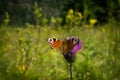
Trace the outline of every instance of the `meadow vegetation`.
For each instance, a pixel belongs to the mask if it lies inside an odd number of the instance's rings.
[[[35,20],[35,25],[26,22],[26,26],[25,24],[24,27],[18,26],[9,26],[10,19],[8,13],[5,14],[6,16],[0,28],[0,80],[69,80],[69,69],[68,64],[63,57],[59,51],[51,49],[49,45],[47,43],[47,38],[52,37],[60,38],[60,39],[64,38],[68,36],[75,36],[79,37],[82,41],[83,45],[82,50],[77,53],[77,57],[75,62],[73,64],[73,80],[119,80],[120,78],[119,73],[120,75],[120,42],[119,44],[120,38],[120,34],[119,23],[117,22],[113,19],[109,20],[109,22],[103,25],[96,25],[97,21],[96,19],[90,19],[88,23],[87,22],[86,24],[84,20],[81,20],[85,17],[80,13],[82,12],[77,12],[71,9],[68,12],[65,19],[67,23],[63,26],[61,26],[62,18],[58,17],[57,18],[53,17],[49,20],[47,18],[43,17],[41,11],[42,9],[37,7],[37,5],[36,5],[34,10]]]

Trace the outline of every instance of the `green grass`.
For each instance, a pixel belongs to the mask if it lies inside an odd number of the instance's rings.
[[[112,51],[110,54],[109,47],[110,49],[109,42],[110,40],[108,31],[106,27],[108,26],[106,26],[95,28],[77,27],[72,28],[68,30],[64,28],[59,27],[55,28],[51,27],[33,27],[29,25],[30,26],[24,27],[26,28],[17,27],[11,28],[13,27],[0,27],[0,36],[2,37],[0,40],[1,41],[0,48],[0,76],[0,80],[69,80],[69,68],[68,64],[63,57],[59,51],[55,51],[51,49],[49,45],[47,43],[47,38],[51,37],[64,38],[68,36],[75,36],[79,37],[82,41],[83,45],[82,50],[77,53],[77,58],[75,62],[73,64],[73,80],[119,80],[120,78],[118,74],[120,73],[120,63],[116,63],[116,61],[120,61],[120,58],[116,57]],[[111,43],[113,43],[114,44],[115,43],[111,41]]]

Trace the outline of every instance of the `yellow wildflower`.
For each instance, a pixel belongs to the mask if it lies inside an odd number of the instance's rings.
[[[53,17],[51,17],[51,23],[54,23],[52,24],[56,23],[56,19]]]
[[[78,17],[81,19],[83,18],[82,13],[81,12],[77,12]]]
[[[22,65],[22,70],[25,71],[25,65]]]
[[[73,14],[74,13],[73,9],[70,9],[68,12],[68,14]]]
[[[93,25],[98,22],[97,21],[96,19],[90,19],[89,21],[91,25]]]
[[[25,65],[22,65],[18,66],[19,71],[21,72],[25,71]]]
[[[71,15],[67,15],[66,17],[67,19],[71,19],[73,17]]]

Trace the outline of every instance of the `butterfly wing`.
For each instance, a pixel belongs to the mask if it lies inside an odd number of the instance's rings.
[[[58,39],[54,38],[48,38],[48,40],[47,40],[49,44],[50,44],[52,48],[57,49],[61,49],[62,45],[62,41]]]
[[[55,41],[52,45],[52,47],[58,49],[62,47],[62,42],[59,40]]]
[[[69,54],[72,49],[74,46],[73,41],[72,43],[72,39],[67,37],[67,38],[64,39],[62,45],[63,43],[62,47],[62,51],[63,55]]]

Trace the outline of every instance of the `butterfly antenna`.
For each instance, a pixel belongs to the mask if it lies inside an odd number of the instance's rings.
[[[70,80],[72,80],[72,63],[69,64],[70,68]]]

